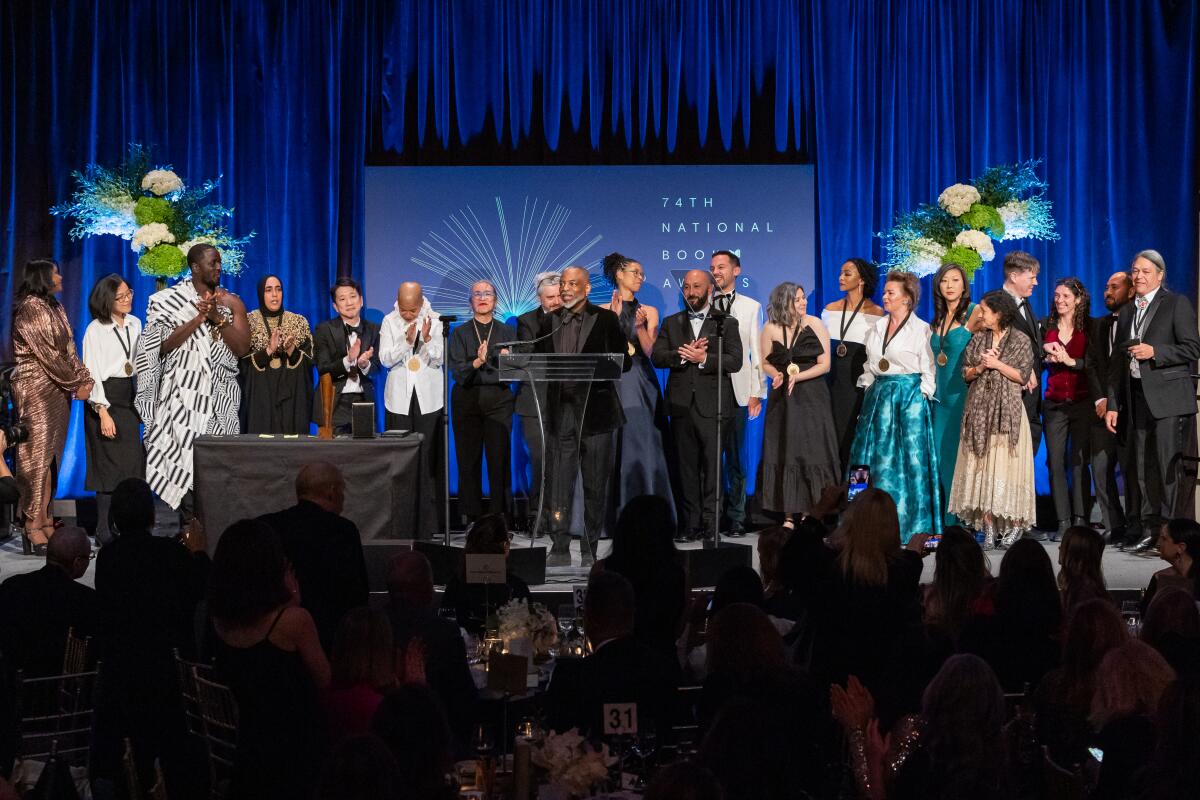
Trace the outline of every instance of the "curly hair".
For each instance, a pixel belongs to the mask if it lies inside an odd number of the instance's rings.
[[[616,285],[617,273],[632,263],[634,263],[634,259],[625,256],[617,252],[613,252],[605,256],[602,260],[602,271],[607,280],[614,285]]]
[[[1010,328],[1015,321],[1019,312],[1016,302],[1007,292],[1001,289],[988,291],[981,299],[980,303],[987,306],[989,310],[999,315],[1001,328],[1006,329]]]
[[[863,285],[863,294],[866,298],[873,296],[878,286],[879,277],[877,268],[869,261],[865,259],[856,257],[846,259],[845,263],[853,264],[858,272]]]
[[[1083,284],[1078,278],[1072,276],[1061,279],[1056,282],[1056,288],[1065,287],[1079,300],[1073,312],[1072,326],[1073,330],[1083,330],[1088,323],[1090,304],[1090,295]],[[1059,315],[1056,307],[1052,301],[1049,318],[1051,325],[1057,326],[1059,319]]]

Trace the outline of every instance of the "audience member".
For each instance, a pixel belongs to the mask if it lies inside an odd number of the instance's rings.
[[[1079,604],[1069,613],[1063,641],[1061,666],[1045,675],[1034,695],[1038,740],[1048,748],[1055,762],[1063,765],[1082,764],[1087,757],[1086,748],[1092,734],[1088,721],[1096,684],[1096,672],[1104,656],[1129,640],[1128,629],[1119,612],[1109,600],[1093,599]]]
[[[995,614],[970,616],[959,639],[959,650],[981,656],[992,668],[1006,693],[1022,692],[1025,687],[1036,688],[1045,674],[1059,665],[1063,610],[1051,560],[1044,547],[1038,542],[1022,538],[1006,551],[1001,562],[994,593]]]
[[[640,732],[655,731],[661,740],[670,738],[672,705],[679,678],[678,666],[672,659],[634,636],[636,609],[635,593],[631,582],[620,574],[606,570],[591,576],[584,606],[584,627],[592,646],[592,653],[581,660],[561,659],[556,666],[546,697],[546,707],[552,730],[563,731],[576,726],[584,735],[600,735],[603,722],[602,705],[612,703],[636,703]]]
[[[315,800],[394,800],[405,796],[394,756],[384,743],[374,735],[360,735],[347,738],[333,750],[323,767],[315,796]]]
[[[448,579],[441,607],[454,609],[460,626],[475,635],[483,633],[487,617],[500,607],[515,599],[528,601],[532,598],[529,589],[524,580],[507,570],[505,584],[475,584],[466,582],[464,573],[455,574]],[[464,556],[476,554],[508,556],[511,540],[504,515],[499,513],[485,515],[477,519],[467,532]]]
[[[842,525],[833,536],[840,548],[831,582],[818,601],[817,624],[813,648],[812,673],[822,683],[844,683],[849,675],[857,675],[878,701],[880,720],[889,725],[904,714],[915,710],[923,682],[918,675],[922,646],[919,582],[922,569],[920,553],[928,536],[916,533],[902,549],[895,502],[886,491],[870,487],[859,494],[849,506]]]
[[[238,744],[230,787],[231,798],[277,798],[290,800],[312,791],[325,743],[318,693],[330,684],[330,669],[311,614],[300,606],[299,588],[276,531],[257,520],[242,520],[227,528],[217,545],[209,587],[208,606],[220,644],[216,664],[217,679],[231,688],[239,707]]]
[[[789,762],[789,757],[799,741],[790,739],[796,732],[779,713],[771,713],[771,707],[750,698],[738,697],[732,699],[722,707],[709,727],[697,755],[697,762],[715,774],[725,800],[795,800],[821,795],[810,792],[813,782],[818,783],[823,779],[819,771],[815,776],[805,773],[806,764]]]
[[[1200,612],[1191,593],[1177,586],[1170,586],[1159,591],[1149,605],[1143,620],[1139,638],[1159,652],[1178,674],[1200,674]]]
[[[313,616],[324,652],[330,653],[340,622],[347,612],[368,602],[368,589],[365,562],[359,532],[355,524],[342,516],[345,500],[345,480],[340,470],[329,462],[312,462],[301,468],[295,480],[296,504],[286,509],[258,518],[277,533],[299,584],[302,606]]]
[[[725,800],[725,796],[718,781],[711,771],[693,762],[678,762],[660,769],[648,787],[644,796],[645,800]]]
[[[181,541],[153,535],[156,501],[148,484],[140,478],[121,480],[112,493],[110,509],[111,533],[117,537],[101,549],[96,558],[95,585],[101,616],[101,661],[92,765],[94,779],[119,780],[124,738],[130,738],[141,775],[151,783],[153,759],[161,758],[165,780],[180,792],[197,783],[192,770],[204,766],[187,758],[189,750],[174,660],[176,649],[186,658],[196,658],[197,610],[204,596],[210,565],[203,532],[198,523],[189,527]]]
[[[98,635],[99,629],[99,612],[95,591],[79,582],[89,566],[90,546],[86,532],[80,528],[60,528],[47,544],[46,565],[36,571],[7,578],[0,586],[0,608],[6,609],[6,618],[0,628],[0,651],[9,670],[23,672],[25,677],[57,675],[62,672],[67,634],[71,628],[79,638]]]
[[[1200,597],[1197,587],[1200,582],[1200,566],[1194,556],[1200,553],[1200,523],[1184,518],[1175,518],[1163,525],[1158,536],[1159,557],[1170,565],[1152,575],[1143,597],[1143,609],[1148,608],[1157,591],[1167,586],[1176,586],[1184,589],[1194,597]]]
[[[779,575],[782,552],[792,533],[794,528],[780,525],[770,527],[760,530],[757,545],[757,551],[764,590],[764,599],[768,602],[783,590]]]
[[[935,572],[933,582],[924,589],[924,620],[928,630],[934,637],[943,639],[952,646],[956,645],[960,634],[968,619],[975,613],[992,611],[990,591],[992,580],[986,556],[974,537],[961,527],[954,524],[944,530],[935,555]]]
[[[343,619],[335,640],[331,665],[331,685],[323,697],[331,741],[335,744],[348,737],[359,736],[369,731],[370,721],[385,694],[396,685],[392,631],[386,613],[360,606],[350,611]]]
[[[817,517],[809,516],[797,522],[780,555],[778,583],[780,589],[764,600],[764,609],[775,619],[791,620],[793,626],[785,635],[785,645],[790,652],[790,663],[806,671],[811,665],[814,638],[818,628],[817,617],[821,600],[835,573],[835,552],[825,544],[826,529]],[[841,496],[841,487],[835,487]]]
[[[385,697],[372,721],[372,733],[384,742],[396,760],[403,791],[397,796],[403,800],[452,800],[458,795],[445,780],[453,765],[453,749],[450,730],[443,710],[437,698],[429,688],[415,684],[405,684]]]
[[[632,499],[622,508],[613,531],[612,549],[609,555],[597,563],[596,569],[612,570],[626,577],[634,587],[636,605],[635,636],[649,646],[665,654],[672,654],[681,625],[687,597],[685,572],[680,564],[673,536],[675,529],[673,508],[665,498],[655,495],[643,495]]]
[[[879,721],[872,716],[872,695],[856,681],[850,681],[846,689],[836,685],[831,688],[832,711],[849,735],[853,772],[862,797],[870,798],[931,798],[987,800],[1008,800],[1011,780],[1008,757],[1000,745],[1005,716],[1003,690],[987,663],[975,656],[961,653],[948,659],[924,691],[920,714],[902,718],[888,740],[881,735]]]
[[[457,753],[465,755],[478,694],[467,661],[465,645],[457,623],[437,617],[434,608],[434,588],[432,568],[426,556],[416,551],[396,555],[390,562],[387,576],[388,608],[396,651],[396,674],[400,683],[427,684],[437,694],[448,717]]]
[[[1165,690],[1175,679],[1175,673],[1158,652],[1145,643],[1132,639],[1107,653],[1097,671],[1091,707],[1091,722],[1096,731],[1095,744],[1103,753],[1097,786],[1090,796],[1094,800],[1116,800],[1131,795],[1134,774],[1152,757],[1154,742],[1154,718]]]
[[[1161,698],[1155,724],[1154,751],[1145,769],[1141,771],[1141,800],[1175,800],[1194,794],[1200,783],[1200,677],[1193,675],[1179,677],[1165,692]]]
[[[1099,598],[1111,601],[1101,567],[1104,544],[1103,535],[1089,527],[1072,526],[1064,532],[1059,550],[1059,565],[1058,585],[1061,591],[1064,611],[1069,615],[1071,610],[1080,603]]]

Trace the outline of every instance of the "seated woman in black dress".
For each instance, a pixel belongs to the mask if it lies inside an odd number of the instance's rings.
[[[231,688],[239,708],[238,742],[230,791],[230,798],[297,798],[311,793],[325,748],[325,733],[317,692],[329,687],[331,672],[310,613],[300,606],[299,588],[276,532],[255,520],[240,520],[225,531],[217,546],[210,578],[208,604],[219,643],[216,664],[216,678]]]
[[[505,583],[492,585],[467,583],[463,573],[452,576],[447,584],[441,607],[454,609],[460,626],[469,632],[478,635],[484,631],[487,618],[498,609],[514,599],[530,601],[531,594],[524,580],[507,570]],[[496,513],[480,517],[468,531],[463,556],[477,554],[507,556],[511,541],[504,515]]]

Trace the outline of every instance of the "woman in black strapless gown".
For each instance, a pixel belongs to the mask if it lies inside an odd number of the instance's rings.
[[[784,514],[785,525],[790,525],[793,515],[807,513],[820,497],[824,488],[839,482],[840,462],[828,388],[824,379],[830,364],[828,333],[820,320],[806,314],[807,300],[803,287],[786,281],[772,290],[767,310],[767,322],[761,334],[761,351],[766,353],[764,371],[771,380],[765,419],[760,491],[764,510]]]

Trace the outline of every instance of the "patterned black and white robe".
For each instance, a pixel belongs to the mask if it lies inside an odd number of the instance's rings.
[[[214,338],[210,324],[201,325],[180,347],[163,357],[160,352],[161,345],[179,325],[187,323],[199,313],[196,307],[199,297],[190,279],[186,278],[176,285],[152,295],[148,303],[146,321],[135,355],[135,364],[139,378],[135,405],[145,424],[146,478],[151,488],[174,509],[178,508],[183,497],[193,486],[193,441],[199,435],[230,435],[239,433],[238,412],[240,393],[237,382],[238,360],[220,337]],[[220,311],[228,320],[233,316],[227,308],[218,305]]]

